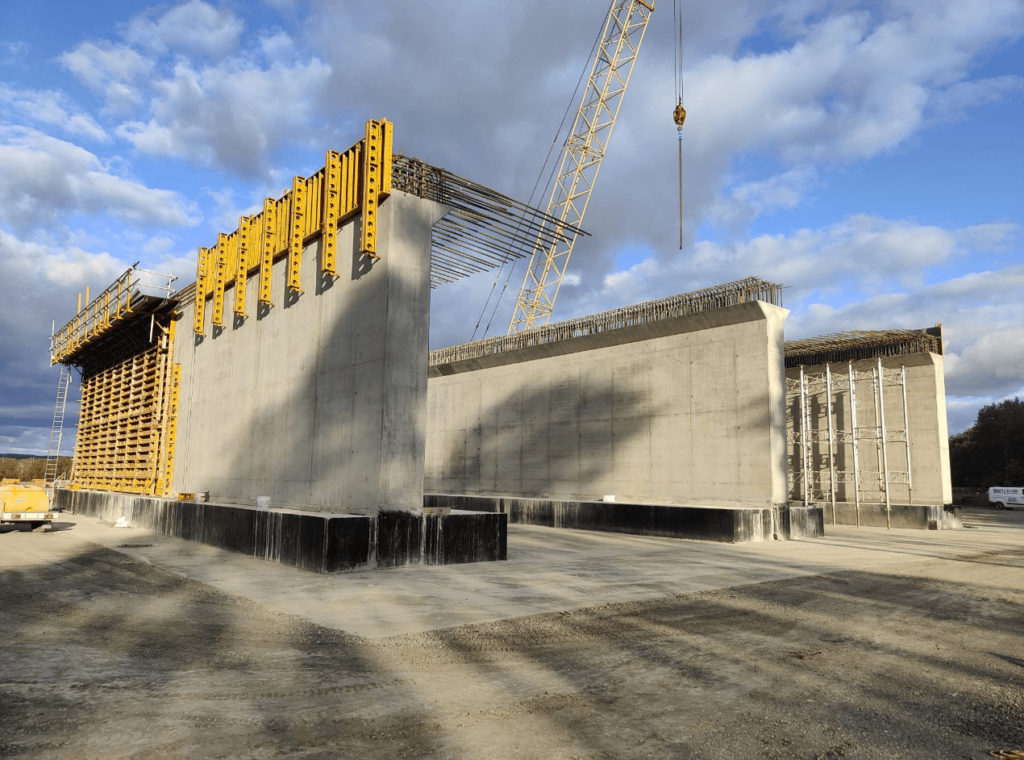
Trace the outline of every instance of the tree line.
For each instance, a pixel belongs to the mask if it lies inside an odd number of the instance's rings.
[[[18,457],[0,456],[0,478],[14,478],[20,481],[27,481],[44,478],[46,457]],[[58,460],[58,477],[64,477],[71,472],[72,457],[60,456]]]
[[[960,487],[1024,486],[1024,401],[1015,398],[986,406],[979,410],[975,424],[963,432],[949,438],[950,465],[953,485]]]

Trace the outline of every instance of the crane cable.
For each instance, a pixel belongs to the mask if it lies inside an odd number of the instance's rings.
[[[679,0],[673,0],[673,21],[675,41],[675,64],[674,68],[675,80],[675,94],[677,98],[677,102],[673,112],[673,120],[677,126],[678,138],[678,169],[679,191],[679,250],[683,249],[683,172],[682,129],[685,121],[686,113],[683,103],[684,90],[683,85],[683,39],[682,16],[679,6]]]

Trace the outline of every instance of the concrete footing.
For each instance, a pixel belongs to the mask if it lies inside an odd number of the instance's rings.
[[[438,565],[503,560],[507,559],[507,516],[503,514],[460,511],[443,514],[414,515],[402,512],[382,512],[375,515],[345,515],[174,500],[107,492],[57,489],[54,495],[54,508],[113,521],[125,516],[128,525],[179,538],[194,541],[320,573],[330,573],[420,564]]]
[[[890,506],[889,519],[892,528],[899,528],[933,530],[942,529],[958,529],[963,527],[960,508],[953,505],[895,505]],[[859,508],[853,503],[836,503],[834,520],[832,505],[828,503],[811,504],[822,509],[825,524],[832,524],[868,527],[887,527],[886,508],[884,504],[861,504]]]
[[[820,506],[788,505],[777,509],[654,505],[610,502],[566,501],[506,497],[429,494],[424,497],[425,508],[449,508],[508,514],[509,523],[639,535],[735,543],[820,537],[824,534],[822,510]]]

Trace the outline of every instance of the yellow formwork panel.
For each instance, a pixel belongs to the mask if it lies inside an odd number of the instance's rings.
[[[72,487],[164,496],[169,488],[173,462],[173,449],[180,384],[180,365],[172,364],[176,322],[166,317],[158,317],[158,332],[152,346],[106,369],[83,378],[81,385],[80,415],[72,473]]]

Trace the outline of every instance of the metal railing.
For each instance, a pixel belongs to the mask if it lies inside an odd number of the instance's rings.
[[[173,283],[177,278],[173,275],[140,268],[136,262],[93,300],[87,302],[69,322],[59,329],[52,332],[50,342],[51,364],[55,364],[69,359],[83,346],[109,333],[120,320],[132,313],[132,302],[142,289],[162,291],[168,298],[174,293]]]

